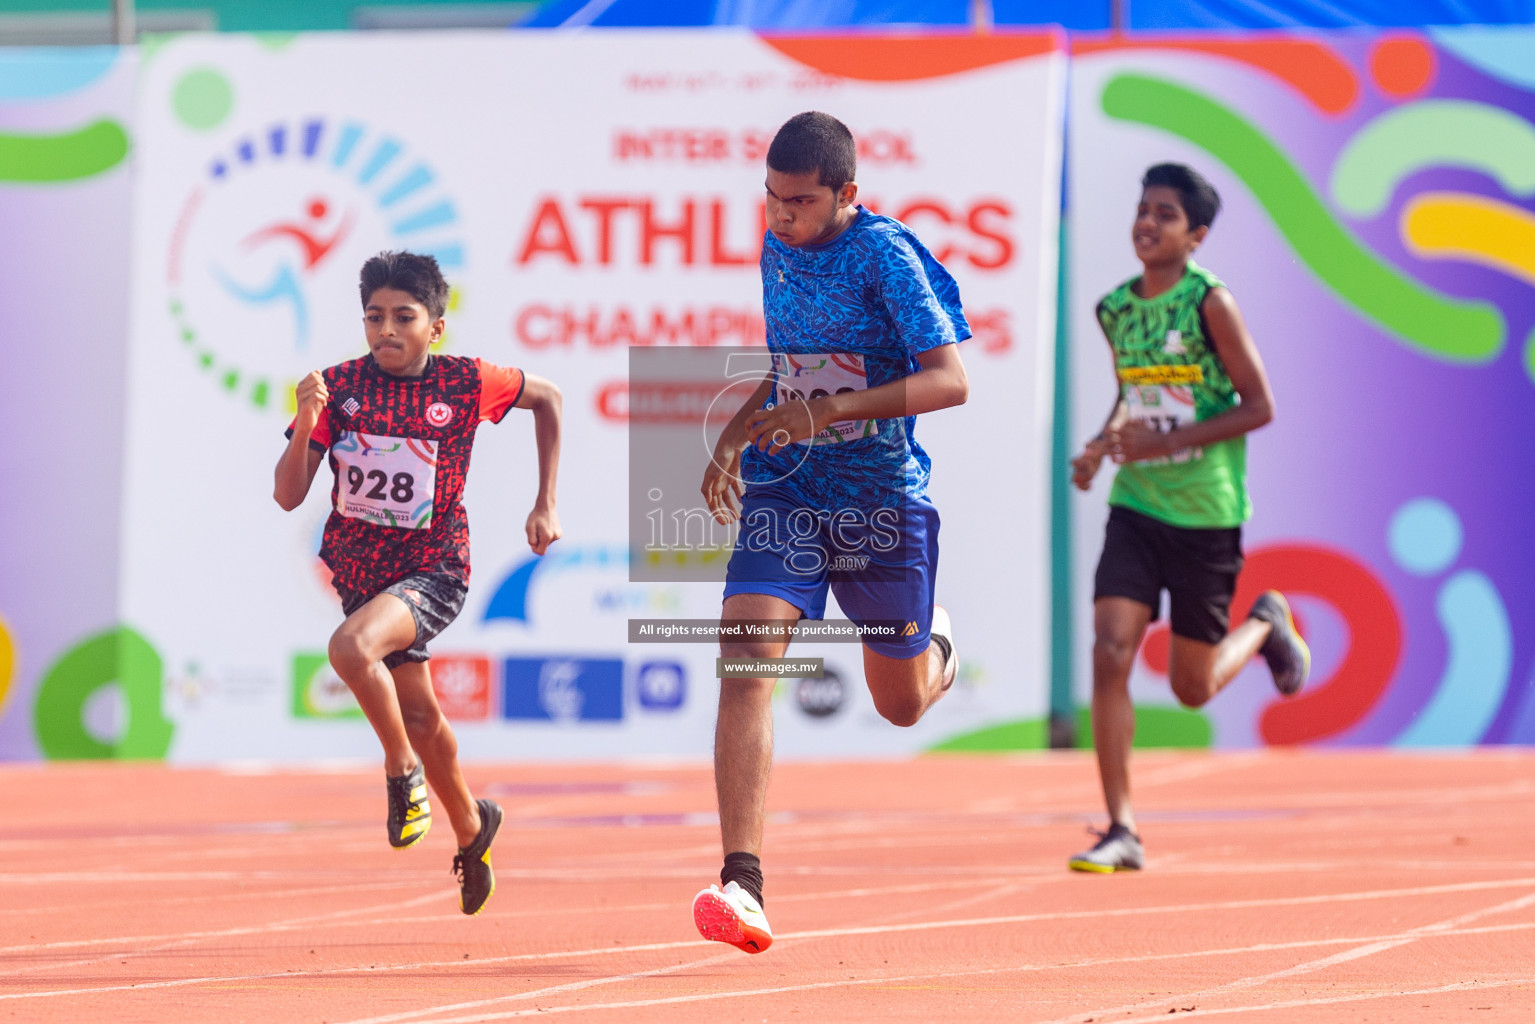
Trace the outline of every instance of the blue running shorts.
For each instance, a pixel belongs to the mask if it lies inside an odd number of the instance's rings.
[[[903,505],[888,508],[827,510],[810,508],[801,499],[779,486],[750,486],[742,501],[741,528],[728,566],[724,597],[740,594],[762,594],[781,598],[799,608],[806,619],[823,619],[828,591],[834,594],[845,616],[859,625],[897,620],[906,624],[901,635],[893,639],[866,639],[866,646],[886,657],[909,660],[928,648],[933,609],[940,520],[936,508],[924,497],[908,499]]]

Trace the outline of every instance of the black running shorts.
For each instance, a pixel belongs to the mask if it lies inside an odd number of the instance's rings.
[[[350,616],[381,593],[393,594],[401,599],[411,611],[417,630],[415,641],[409,648],[391,653],[384,658],[384,665],[391,669],[407,662],[426,662],[430,657],[426,645],[453,621],[461,611],[467,594],[467,585],[457,577],[448,573],[422,572],[407,576],[374,593],[353,590],[333,583],[341,599],[344,614]]]
[[[1111,507],[1102,554],[1095,575],[1094,600],[1104,597],[1126,597],[1151,607],[1153,622],[1159,617],[1161,590],[1167,589],[1170,601],[1170,629],[1175,635],[1203,643],[1217,644],[1227,635],[1231,602],[1242,565],[1241,528],[1201,529],[1175,527],[1127,508]]]

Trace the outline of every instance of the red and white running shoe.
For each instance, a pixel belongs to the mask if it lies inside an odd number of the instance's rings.
[[[713,885],[697,894],[693,902],[694,921],[701,935],[706,939],[728,943],[750,954],[762,953],[772,944],[773,938],[769,924],[762,909],[756,900],[734,880],[721,887]]]

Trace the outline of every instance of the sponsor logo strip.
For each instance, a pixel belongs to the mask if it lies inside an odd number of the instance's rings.
[[[1142,367],[1120,367],[1117,371],[1120,380],[1125,383],[1135,385],[1183,385],[1204,383],[1203,369],[1197,365],[1163,365]]]

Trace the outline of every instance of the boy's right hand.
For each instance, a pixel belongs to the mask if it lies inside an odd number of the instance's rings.
[[[301,380],[296,388],[297,413],[295,423],[295,433],[307,435],[312,433],[316,426],[320,415],[328,404],[330,396],[321,372],[315,370]]]
[[[1079,489],[1084,491],[1088,490],[1107,452],[1107,447],[1101,437],[1088,442],[1081,453],[1071,461],[1073,484]]]
[[[714,519],[721,524],[729,524],[737,519],[740,511],[743,488],[740,476],[742,446],[726,444],[723,439],[717,447],[705,472],[701,492]]]

